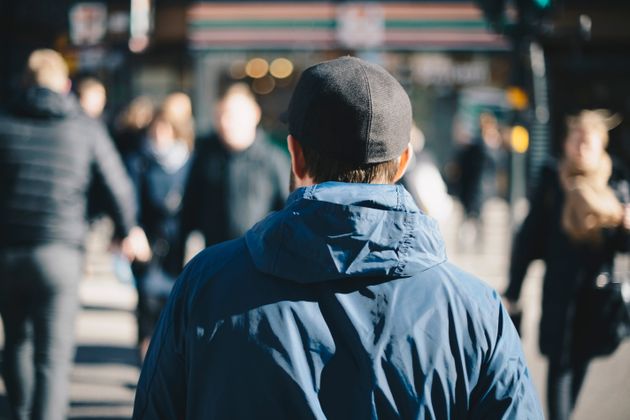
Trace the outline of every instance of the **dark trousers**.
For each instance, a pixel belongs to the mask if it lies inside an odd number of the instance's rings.
[[[29,248],[0,248],[0,313],[4,325],[5,343],[3,362],[3,375],[13,418],[17,420],[43,419],[54,420],[66,418],[69,393],[69,381],[74,353],[74,324],[79,305],[78,294],[78,284],[83,271],[83,252],[77,248],[61,244],[48,244]]]
[[[588,366],[588,362],[574,363],[570,366],[564,366],[561,364],[550,361],[548,373],[547,390],[547,400],[549,412],[549,420],[569,420],[575,407],[579,393],[584,381]]]

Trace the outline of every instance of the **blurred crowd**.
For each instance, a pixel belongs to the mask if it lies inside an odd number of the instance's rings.
[[[131,267],[138,294],[138,342],[140,359],[144,358],[153,330],[172,287],[185,262],[186,239],[192,231],[200,232],[207,246],[239,237],[271,211],[281,209],[289,191],[289,164],[287,155],[269,140],[265,132],[260,128],[261,110],[254,95],[246,84],[236,82],[226,86],[218,99],[214,118],[216,130],[204,137],[196,137],[191,100],[184,92],[169,93],[158,105],[146,97],[137,97],[116,117],[109,131],[134,188],[137,207],[135,219],[146,235],[150,252],[146,257],[133,259]],[[97,120],[101,119],[106,99],[105,87],[94,78],[79,81],[76,91],[81,107],[87,115]],[[89,190],[92,218],[108,213],[108,204],[98,181]]]
[[[289,192],[290,163],[286,151],[271,142],[260,125],[262,111],[247,84],[235,83],[224,87],[215,106],[214,131],[203,138],[196,133],[191,100],[184,92],[169,93],[159,104],[140,95],[109,122],[102,117],[108,95],[103,84],[91,76],[70,83],[67,67],[60,55],[51,50],[36,50],[26,65],[24,94],[0,114],[0,307],[5,333],[3,373],[13,418],[64,418],[68,397],[68,380],[74,349],[74,322],[79,306],[77,285],[83,274],[85,237],[90,221],[107,214],[116,225],[112,244],[129,259],[138,295],[138,359],[143,360],[159,316],[184,263],[187,237],[195,230],[201,233],[207,246],[237,238],[271,211],[282,209]],[[530,262],[541,258],[546,264],[540,333],[541,352],[550,359],[547,396],[550,419],[569,419],[592,358],[612,353],[625,335],[624,304],[618,292],[622,279],[615,275],[619,255],[628,251],[630,223],[630,184],[626,168],[606,153],[609,132],[618,122],[613,114],[586,110],[568,119],[563,154],[545,165],[526,218],[515,237],[504,305],[518,323],[520,290]],[[479,113],[477,135],[453,155],[452,176],[445,181],[431,155],[423,150],[425,138],[416,126],[410,135],[414,159],[402,182],[423,210],[444,223],[451,218],[454,193],[463,206],[465,218],[458,234],[463,247],[481,242],[483,205],[490,196],[505,197],[509,152],[498,118],[490,111]]]
[[[207,138],[196,138],[191,101],[185,93],[173,92],[157,105],[147,97],[137,97],[115,118],[111,127],[103,118],[106,101],[106,89],[96,78],[83,78],[72,85],[64,59],[53,50],[36,50],[28,60],[23,96],[8,106],[0,121],[2,179],[1,216],[0,311],[5,326],[4,376],[13,418],[65,418],[68,393],[68,379],[74,352],[74,322],[78,309],[78,283],[83,274],[85,237],[89,222],[105,214],[115,223],[113,246],[129,259],[138,293],[138,350],[142,361],[154,328],[174,282],[184,264],[186,238],[193,229],[201,232],[207,246],[238,237],[269,212],[282,207],[289,191],[289,160],[284,152],[270,142],[259,126],[261,110],[246,84],[229,85],[218,101],[215,118],[217,130]]]

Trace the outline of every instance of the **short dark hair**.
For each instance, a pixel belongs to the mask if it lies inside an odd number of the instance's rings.
[[[321,183],[329,181],[345,182],[350,183],[371,183],[381,180],[386,183],[393,183],[398,169],[399,158],[397,158],[383,162],[362,164],[356,164],[338,161],[325,156],[308,146],[302,145],[304,156],[306,171],[313,179],[314,183]]]

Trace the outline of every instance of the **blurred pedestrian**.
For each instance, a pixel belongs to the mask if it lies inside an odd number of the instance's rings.
[[[258,126],[261,116],[261,111],[252,93],[245,84],[235,84],[228,88],[217,104],[216,120],[216,132],[198,142],[185,195],[182,217],[182,233],[185,238],[192,230],[198,230],[203,234],[207,246],[238,237],[270,212],[282,208],[288,194],[290,165],[285,154],[268,140],[266,135]]]
[[[164,110],[159,110],[148,128],[147,140],[141,150],[127,159],[127,166],[135,185],[138,199],[138,223],[145,231],[152,249],[151,261],[134,263],[133,267],[138,291],[137,317],[138,321],[138,341],[140,360],[144,359],[155,325],[181,267],[177,251],[180,238],[180,213],[186,180],[188,176],[192,138],[188,133],[192,122],[180,116],[176,117]]]
[[[86,77],[79,80],[76,89],[81,107],[88,116],[97,120],[101,120],[103,115],[107,99],[105,86],[98,80],[92,77]]]
[[[26,72],[28,87],[6,113],[0,114],[0,313],[4,325],[5,341],[3,356],[3,372],[12,418],[20,420],[33,419],[65,419],[67,410],[69,378],[74,352],[74,323],[79,306],[78,285],[83,273],[86,224],[86,197],[92,168],[102,177],[115,209],[114,220],[124,250],[129,256],[146,254],[148,246],[141,230],[134,226],[133,190],[124,168],[109,138],[100,125],[83,114],[75,97],[71,94],[67,67],[62,57],[53,50],[36,50],[29,57]]]
[[[82,110],[86,115],[102,125],[103,130],[107,130],[103,114],[106,103],[106,91],[104,86],[100,81],[93,77],[85,77],[78,80],[75,90]],[[111,202],[107,193],[107,187],[103,185],[103,180],[97,176],[93,176],[88,191],[88,207],[87,212],[90,222],[100,219],[103,215],[112,213]]]
[[[514,240],[509,277],[509,286],[504,294],[511,313],[517,313],[517,302],[528,266],[534,259],[543,259],[546,267],[544,278],[539,342],[541,351],[549,360],[547,395],[550,420],[569,419],[576,402],[590,362],[594,356],[611,353],[619,343],[619,337],[605,338],[604,334],[617,326],[599,322],[612,310],[609,302],[601,302],[594,300],[610,280],[616,252],[627,251],[630,223],[630,209],[627,204],[628,200],[628,180],[623,170],[615,166],[606,151],[610,120],[604,113],[587,110],[567,119],[567,132],[563,147],[563,155],[558,164],[550,164],[543,168],[538,188],[532,200],[529,213]]]
[[[122,112],[116,118],[113,129],[113,136],[118,153],[124,158],[137,152],[141,149],[142,144],[146,137],[147,128],[153,119],[155,110],[153,103],[150,99],[144,96],[140,96],[132,100]]]
[[[542,413],[526,367],[518,336],[493,289],[446,262],[444,246],[434,221],[420,212],[402,186],[393,184],[402,176],[410,158],[411,104],[402,86],[382,68],[355,58],[346,57],[314,65],[302,74],[291,99],[288,115],[293,191],[284,209],[267,217],[242,237],[207,249],[188,265],[174,289],[157,328],[138,384],[133,419],[221,418],[318,419],[428,418],[437,419],[542,419]]]
[[[452,211],[452,200],[447,191],[447,187],[433,158],[424,148],[425,144],[425,137],[421,130],[414,124],[411,131],[410,142],[413,152],[409,167],[401,180],[401,182],[409,192],[414,199],[419,208],[440,222],[444,222],[450,219]]]
[[[497,195],[497,178],[498,168],[506,163],[507,156],[504,148],[498,120],[492,112],[486,111],[479,114],[479,134],[459,151],[456,160],[458,171],[459,198],[464,210],[464,220],[459,231],[459,240],[460,244],[467,247],[482,240],[482,234],[483,230],[481,214],[484,203],[491,197]]]

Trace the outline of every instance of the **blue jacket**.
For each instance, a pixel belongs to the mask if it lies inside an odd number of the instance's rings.
[[[517,334],[495,291],[447,262],[443,243],[434,221],[421,213],[402,186],[326,183],[294,191],[284,209],[267,217],[241,238],[206,249],[187,266],[177,282],[154,337],[139,381],[134,412],[134,419],[366,419],[374,418],[437,419],[541,419],[543,415],[528,373]]]

